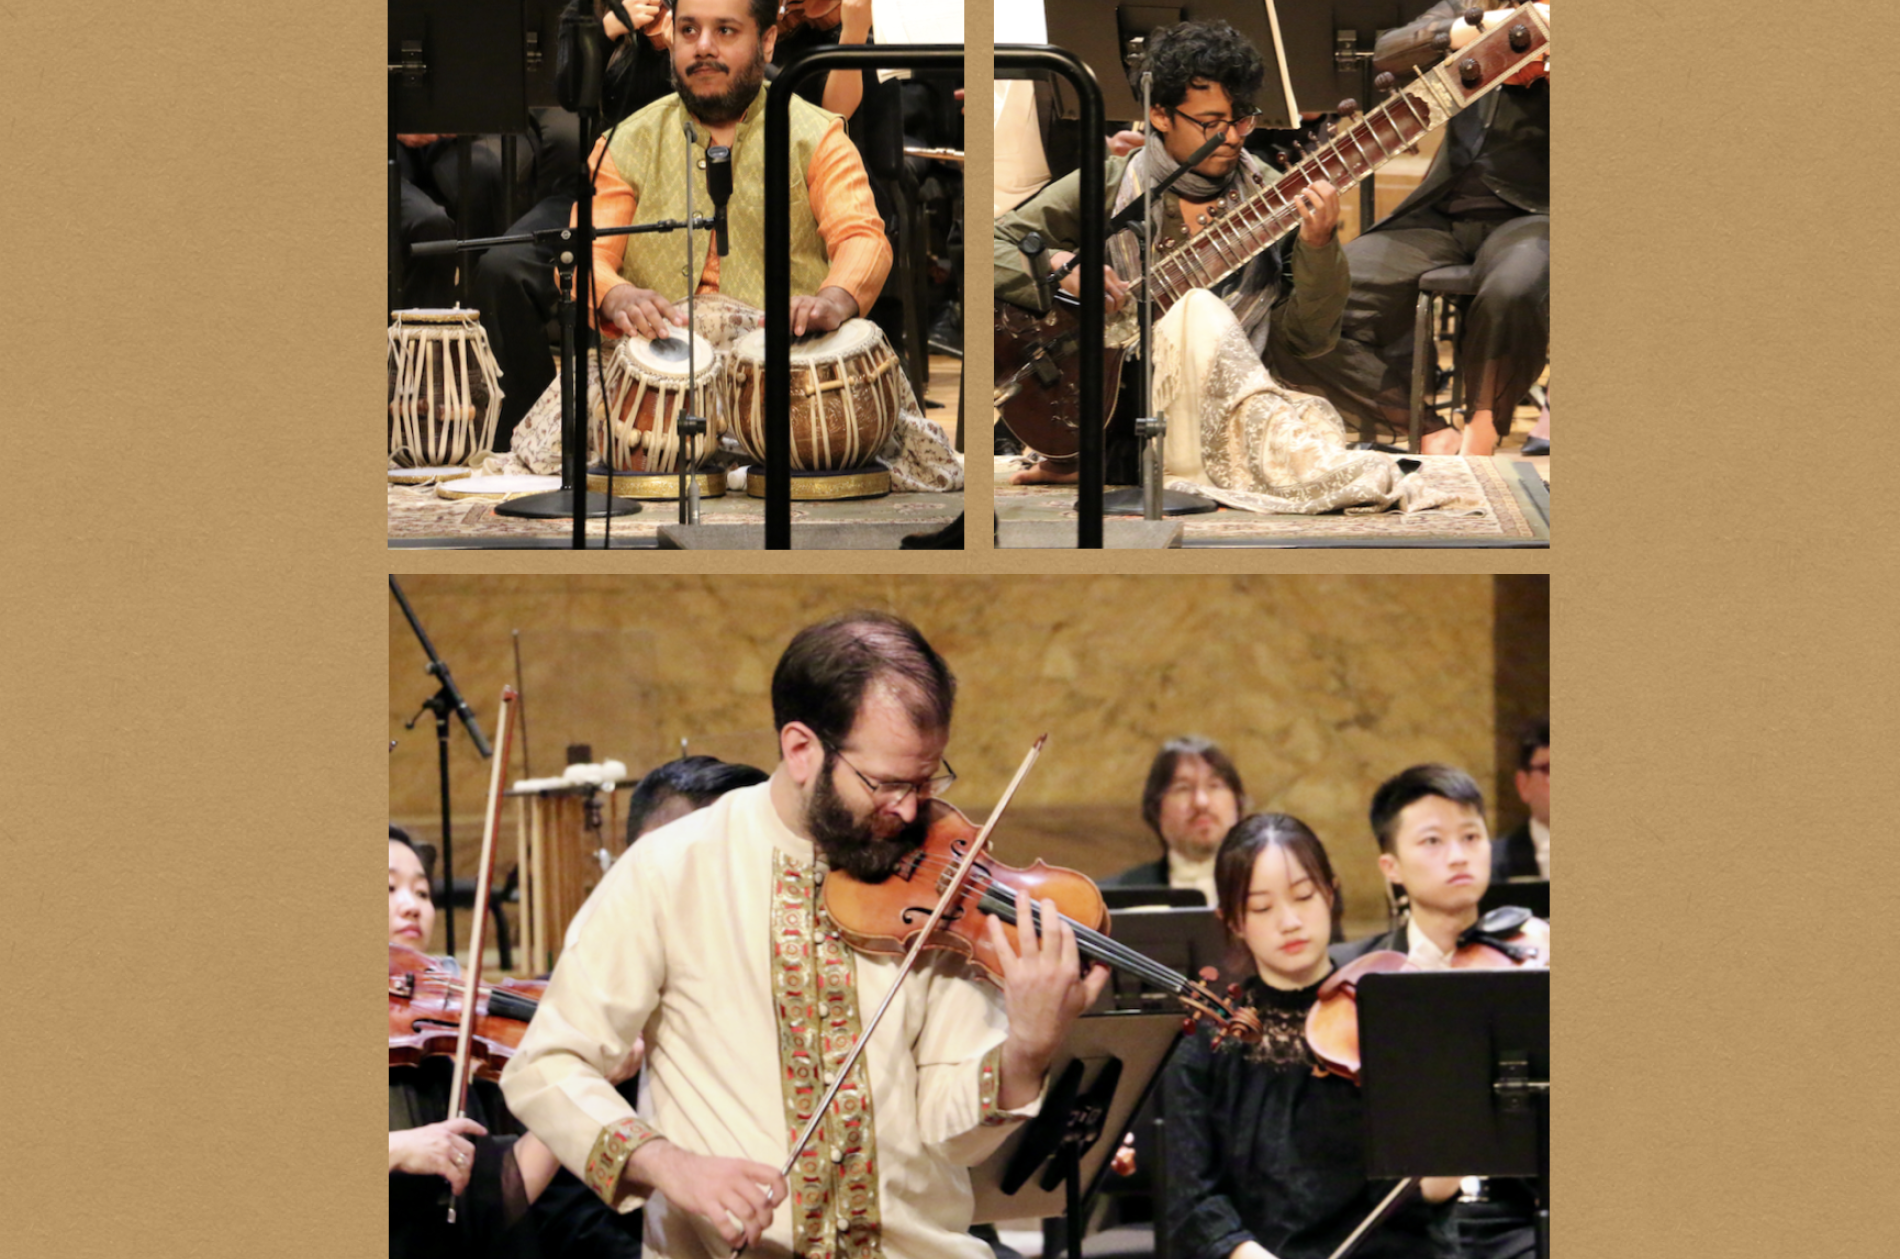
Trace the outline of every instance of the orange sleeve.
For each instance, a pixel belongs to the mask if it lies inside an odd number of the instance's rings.
[[[625,227],[633,222],[637,207],[637,195],[621,175],[611,156],[604,153],[605,137],[597,143],[589,161],[590,170],[598,162],[592,210],[594,227]],[[619,274],[628,238],[623,235],[596,238],[593,245],[594,287],[593,297],[596,308],[610,289],[626,282]],[[577,224],[577,213],[570,213],[570,225]],[[590,322],[595,312],[588,312]]]
[[[892,264],[892,253],[859,154],[845,134],[842,120],[834,118],[814,152],[806,175],[810,206],[830,262],[824,285],[845,289],[857,299],[860,316],[866,315],[878,297]]]

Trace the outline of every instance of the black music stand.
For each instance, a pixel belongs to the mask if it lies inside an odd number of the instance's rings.
[[[1070,1259],[1079,1259],[1087,1206],[1100,1188],[1111,1159],[1135,1115],[1153,1089],[1182,1029],[1179,1009],[1165,1013],[1110,1013],[1084,1016],[1076,1022],[1049,1069],[1049,1088],[1039,1113],[970,1174],[975,1198],[974,1223],[1057,1215],[1067,1218]]]
[[[1366,1123],[1367,1174],[1371,1178],[1470,1175],[1525,1177],[1537,1197],[1536,1227],[1540,1259],[1549,1258],[1549,970],[1522,970],[1366,975],[1358,986],[1358,1010]]]
[[[400,177],[397,134],[452,134],[458,136],[461,192],[457,216],[457,237],[467,239],[473,137],[482,134],[515,134],[526,130],[528,123],[527,72],[521,0],[390,0],[388,17],[389,111],[389,209],[391,240],[390,310],[398,309],[404,252],[400,236]],[[470,267],[463,265],[459,288],[463,305],[469,304]]]
[[[1530,910],[1536,917],[1548,920],[1550,916],[1550,881],[1541,879],[1513,879],[1505,881],[1492,881],[1480,902],[1480,916],[1502,906],[1520,906]]]

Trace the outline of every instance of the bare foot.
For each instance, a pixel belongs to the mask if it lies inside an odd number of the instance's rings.
[[[1460,452],[1461,435],[1456,429],[1448,427],[1424,434],[1421,438],[1421,453],[1429,455],[1454,455]]]
[[[1491,455],[1498,445],[1499,435],[1491,420],[1492,413],[1487,411],[1474,412],[1466,424],[1459,453],[1468,457],[1485,457]]]
[[[1059,484],[1076,484],[1079,480],[1079,463],[1072,461],[1043,460],[1011,474],[1010,485]]]

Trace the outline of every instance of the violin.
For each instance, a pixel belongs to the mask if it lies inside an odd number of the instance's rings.
[[[986,854],[980,856],[922,947],[951,951],[972,963],[977,976],[1000,987],[1003,971],[984,919],[1000,918],[1012,947],[1018,947],[1019,918],[1026,912],[1041,935],[1042,900],[1050,900],[1074,933],[1081,957],[1130,972],[1176,997],[1194,1016],[1210,1021],[1219,1039],[1259,1040],[1262,1026],[1253,1010],[1217,996],[1205,983],[1193,981],[1108,937],[1109,915],[1098,887],[1080,872],[1038,861],[1025,868],[1007,865]],[[903,957],[911,951],[981,829],[953,805],[934,799],[924,804],[930,813],[924,842],[882,883],[865,883],[837,870],[827,875],[822,888],[826,909],[845,941],[867,954]]]
[[[464,981],[438,966],[434,958],[409,947],[389,945],[389,1066],[418,1066],[426,1057],[454,1057],[462,1020]],[[475,1077],[495,1081],[509,1058],[513,1056],[547,986],[546,981],[509,978],[496,985],[480,984],[471,1036],[471,1060]]]
[[[1316,1074],[1336,1074],[1358,1085],[1361,1064],[1356,1007],[1358,981],[1366,975],[1421,970],[1408,956],[1388,949],[1366,954],[1333,973],[1321,986],[1315,1003],[1307,1015],[1307,1039],[1317,1061]],[[1549,969],[1548,925],[1522,907],[1506,906],[1493,910],[1461,935],[1450,962],[1450,969]]]

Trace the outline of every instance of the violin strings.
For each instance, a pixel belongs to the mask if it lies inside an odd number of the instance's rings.
[[[1091,959],[1108,962],[1177,994],[1191,986],[1187,978],[1117,941],[1064,915],[1059,915],[1076,933],[1078,945]],[[974,869],[965,884],[979,893],[979,900],[992,893],[1012,915],[1019,913],[1016,903],[1023,894]],[[935,873],[946,873],[955,869],[957,861],[946,857],[925,855],[914,868]],[[1040,924],[1041,912],[1031,896],[1033,920]],[[1007,902],[1000,900],[1005,893],[1012,899]]]

